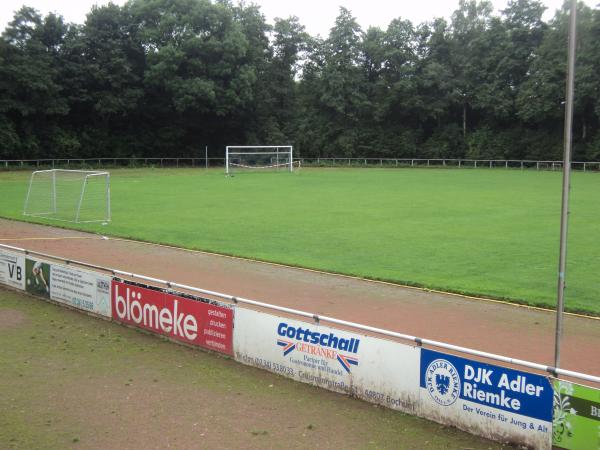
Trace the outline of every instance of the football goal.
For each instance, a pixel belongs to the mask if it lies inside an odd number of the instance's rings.
[[[293,162],[293,146],[226,146],[226,174],[229,175],[237,171],[285,171],[292,172],[295,167],[299,167],[299,161]]]
[[[24,206],[24,215],[42,217],[50,219],[80,223],[91,222],[107,222],[111,221],[110,202],[110,173],[102,171],[68,170],[58,169],[34,171],[31,176]]]

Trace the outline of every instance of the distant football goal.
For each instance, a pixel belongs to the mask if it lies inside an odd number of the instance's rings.
[[[95,222],[107,222],[111,221],[110,202],[110,173],[102,171],[68,170],[58,169],[34,171],[31,176],[24,206],[24,215],[78,223]]]
[[[285,171],[292,172],[295,167],[299,167],[299,161],[293,162],[293,146],[226,146],[226,174],[229,175],[235,172],[244,171]]]

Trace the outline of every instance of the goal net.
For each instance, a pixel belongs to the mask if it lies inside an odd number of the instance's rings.
[[[226,174],[241,171],[285,171],[292,172],[295,167],[299,167],[299,161],[293,162],[293,146],[226,146]]]
[[[80,223],[89,222],[110,222],[110,176],[108,172],[96,171],[72,170],[53,169],[49,170],[34,171],[31,176],[24,207],[24,215],[43,217],[50,219]]]

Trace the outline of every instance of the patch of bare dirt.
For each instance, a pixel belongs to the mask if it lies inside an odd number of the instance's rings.
[[[12,309],[5,308],[0,310],[0,331],[8,329],[18,328],[19,327],[26,323],[27,319],[25,314],[20,311]]]

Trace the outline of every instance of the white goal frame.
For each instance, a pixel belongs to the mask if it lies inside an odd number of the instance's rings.
[[[225,160],[226,170],[226,175],[229,175],[231,171],[229,167],[234,165],[230,160],[230,156],[251,155],[272,155],[276,157],[276,164],[269,166],[241,166],[250,169],[265,169],[282,167],[281,166],[278,161],[279,155],[289,155],[289,162],[285,163],[286,170],[293,173],[293,146],[289,145],[281,145],[275,146],[271,145],[263,146],[259,145],[255,146],[246,145],[248,146],[226,146],[226,156]]]
[[[50,169],[48,170],[40,170],[32,172],[26,197],[23,211],[23,215],[35,217],[45,217],[52,220],[80,223],[86,223],[101,222],[106,223],[111,221],[110,179],[110,173],[106,171],[68,170],[66,169]],[[73,220],[54,217],[51,216],[57,213],[57,174],[61,173],[76,174],[81,174],[81,189],[78,194],[78,200],[74,214]],[[89,180],[95,177],[105,177],[105,183],[104,191],[105,201],[105,210],[102,218],[87,220],[80,220],[81,207],[85,199],[86,189]],[[47,174],[51,176],[51,186],[49,210],[41,212],[29,211],[32,188],[37,174]]]

